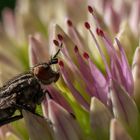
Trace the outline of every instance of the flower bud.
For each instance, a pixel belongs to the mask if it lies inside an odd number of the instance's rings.
[[[110,133],[110,140],[132,140],[132,139],[128,134],[121,124],[120,124],[118,120],[114,119],[111,120]]]
[[[132,71],[134,82],[134,98],[136,102],[136,103],[138,106],[139,109],[140,107],[140,47],[138,47],[135,52],[134,59],[133,57]]]
[[[50,126],[49,125],[50,122],[39,116],[33,114],[27,111],[23,110],[22,112],[24,117],[27,128],[29,132],[30,138],[32,140],[39,140],[41,138],[42,140],[45,139],[49,140],[53,140],[52,135],[52,130]]]
[[[102,140],[103,138],[104,140],[108,139],[109,135],[109,129],[110,121],[112,117],[112,115],[103,103],[98,100],[97,98],[93,97],[91,100],[90,112],[90,116],[91,126],[93,130],[94,131],[97,138]]]

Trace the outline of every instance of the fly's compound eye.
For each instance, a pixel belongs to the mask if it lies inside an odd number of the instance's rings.
[[[49,64],[48,66],[45,65],[38,65],[40,66],[36,66],[33,70],[33,74],[34,72],[35,77],[37,77],[37,79],[43,84],[47,84],[45,85],[50,84],[57,81],[59,78],[59,73],[52,70]]]
[[[49,71],[51,69],[49,65],[41,65],[36,67],[33,69],[33,71],[34,75],[40,79],[41,79],[46,75],[47,71]]]

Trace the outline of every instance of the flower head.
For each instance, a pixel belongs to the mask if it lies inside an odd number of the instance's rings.
[[[65,2],[70,4],[66,5],[68,17],[65,24],[53,26],[49,32],[49,39],[47,40],[43,37],[48,35],[48,30],[44,27],[50,23],[44,19],[44,5],[39,5],[41,12],[37,12],[34,6],[31,5],[34,1],[25,1],[26,6],[19,5],[20,16],[17,16],[19,21],[12,25],[12,30],[8,29],[6,34],[9,35],[10,41],[17,46],[16,42],[20,44],[15,36],[15,33],[24,42],[27,38],[27,34],[31,34],[28,39],[29,44],[28,48],[29,60],[29,64],[31,67],[42,62],[50,62],[51,57],[56,56],[59,51],[58,60],[59,58],[58,64],[51,68],[59,71],[60,77],[57,83],[49,85],[41,85],[44,91],[48,91],[42,104],[43,115],[46,117],[42,118],[24,110],[22,112],[25,119],[25,123],[29,133],[29,137],[35,140],[39,138],[53,140],[74,140],[103,139],[108,140],[121,139],[125,138],[126,140],[139,139],[139,96],[139,60],[139,48],[136,49],[132,70],[129,64],[132,61],[132,55],[130,62],[128,54],[126,56],[127,49],[123,48],[124,42],[123,43],[124,37],[129,38],[127,33],[122,33],[122,29],[119,30],[119,27],[125,17],[129,17],[129,15],[120,15],[119,10],[115,8],[111,2],[101,1],[102,10],[104,11],[105,17],[101,16],[97,8],[91,4],[86,8],[77,0],[71,2],[67,1]],[[10,63],[15,69],[14,65],[19,66],[22,60],[22,67],[26,59],[23,59],[17,55],[16,58],[21,58],[19,62],[12,60],[4,55],[1,60],[5,65],[6,59],[9,65]],[[6,14],[11,23],[15,22],[15,16],[10,13],[5,12],[5,27],[7,23]],[[84,14],[76,12],[76,17],[72,15],[77,9],[75,7],[75,3],[79,4]],[[131,34],[138,43],[138,33],[135,33],[130,23],[129,27],[134,32]],[[23,56],[26,58],[27,48],[22,43],[21,48],[17,47],[16,49],[21,50],[21,55],[25,47],[26,52]],[[19,31],[16,24],[22,25],[23,31]],[[89,13],[89,18],[86,19],[85,13]],[[135,51],[136,46],[134,46],[131,53]],[[123,8],[128,5],[121,4]],[[29,13],[29,8],[34,13]],[[46,0],[39,2],[44,4]],[[34,5],[38,5],[36,0]],[[23,37],[20,33],[24,33]],[[10,54],[14,55],[14,51]],[[36,133],[40,131],[40,135]],[[123,29],[126,30],[126,25]],[[138,23],[140,23],[137,16]],[[67,31],[63,27],[66,27]],[[45,74],[40,76],[45,76]]]

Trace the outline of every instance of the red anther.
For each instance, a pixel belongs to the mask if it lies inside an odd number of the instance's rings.
[[[67,22],[68,26],[73,26],[72,21],[68,19]]]
[[[63,41],[63,36],[60,34],[57,35],[57,36],[59,40],[59,41]]]
[[[78,48],[75,44],[74,50],[76,54],[78,52]]]
[[[104,34],[103,29],[102,31],[100,28],[100,36],[102,36],[103,38]]]
[[[102,36],[103,38],[104,34],[103,30],[102,30],[98,28],[96,30],[97,35]]]
[[[57,40],[53,40],[53,43],[57,46],[59,46],[59,42]]]
[[[88,53],[84,52],[83,55],[84,58],[86,59],[90,58],[89,57]]]
[[[63,61],[60,60],[59,63],[60,67],[64,67],[64,65]]]
[[[93,13],[93,8],[90,6],[88,6],[88,11],[91,13]]]
[[[96,31],[97,35],[100,35],[99,28],[96,28]]]
[[[87,29],[90,29],[90,24],[87,22],[84,23],[84,24]]]

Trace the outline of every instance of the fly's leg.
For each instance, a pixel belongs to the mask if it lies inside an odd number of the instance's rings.
[[[16,116],[4,119],[0,120],[0,127],[9,123],[12,122],[16,121],[23,118],[23,116],[21,115],[17,115],[19,116]]]
[[[37,116],[42,118],[46,120],[50,126],[52,126],[52,122],[47,118],[45,118],[42,116],[36,113],[35,112],[35,111],[30,110],[32,109],[28,109],[30,108],[22,105],[16,104],[15,107],[21,111],[21,115],[22,113],[21,109],[22,111],[23,109],[32,113]]]
[[[15,107],[20,110],[21,114],[22,114],[22,113],[21,109],[22,111],[23,109],[32,113],[33,114],[46,120],[50,126],[52,126],[52,122],[47,118],[45,118],[39,114],[35,113],[35,111],[32,111],[29,107],[17,104],[16,103]]]
[[[35,115],[40,116],[38,117],[44,118],[44,117],[34,112],[36,111],[27,106],[18,104],[14,104],[14,105],[17,109],[21,111],[22,109],[23,111],[23,109],[28,111]]]

